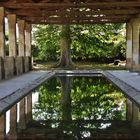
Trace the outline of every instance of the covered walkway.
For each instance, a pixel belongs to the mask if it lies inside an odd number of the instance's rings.
[[[0,80],[4,80],[9,79],[16,75],[20,75],[19,77],[9,80],[5,81],[1,81],[0,86],[0,114],[4,111],[19,99],[20,99],[37,86],[48,78],[56,73],[40,72],[31,72],[26,74],[22,74],[32,70],[32,52],[31,38],[32,24],[61,24],[59,25],[68,24],[93,24],[116,23],[126,23],[126,66],[128,70],[134,71],[135,72],[123,71],[107,71],[102,73],[122,90],[124,91],[127,96],[127,120],[133,120],[134,124],[139,124],[139,120],[138,115],[139,115],[140,97],[140,89],[139,85],[140,81],[140,77],[138,73],[140,70],[140,39],[139,35],[140,15],[140,0],[94,0],[96,1],[88,0],[4,0],[0,2]],[[17,106],[13,106],[10,113],[11,113],[10,124],[11,122],[10,130],[14,131],[16,128],[17,119],[15,114],[17,114]],[[5,133],[5,115],[1,115],[0,118],[0,139],[4,139],[4,135],[1,135]],[[25,118],[25,100],[23,99],[20,104],[21,116],[21,123],[20,127],[24,127],[23,115]],[[27,103],[29,99],[29,105],[27,109],[27,116],[31,117],[32,103],[31,96],[27,99]],[[5,29],[6,17],[8,24],[8,48],[6,48],[6,33]],[[130,97],[134,102],[133,104],[129,99]],[[93,71],[88,71],[89,74]]]

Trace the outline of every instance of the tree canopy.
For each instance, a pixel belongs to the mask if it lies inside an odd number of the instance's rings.
[[[103,58],[123,58],[125,55],[125,25],[123,24],[105,24],[99,25],[93,24],[95,25],[70,25],[70,29],[71,31],[70,35],[71,39],[71,55],[73,60],[86,60],[93,59],[95,60]],[[33,45],[34,43],[33,50],[33,55],[36,61],[37,60],[45,61],[52,60],[58,60],[60,55],[60,40],[62,35],[61,32],[61,26],[59,25],[34,25],[33,30]]]

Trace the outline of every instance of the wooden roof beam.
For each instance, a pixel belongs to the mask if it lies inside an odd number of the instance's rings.
[[[96,23],[94,22],[98,23],[102,23],[103,22],[108,23],[121,22],[119,23],[125,22],[131,20],[127,18],[119,18],[121,19],[117,18],[119,19],[115,18],[113,19],[105,18],[101,18],[103,19],[99,18],[94,19],[92,18],[84,18],[80,19],[82,18],[77,19],[71,18],[63,19],[65,18],[54,19],[50,19],[36,18],[26,18],[26,21],[34,24],[35,23],[43,23],[41,22],[46,23],[56,23],[54,24],[59,23],[64,24],[69,23],[73,23],[77,24],[75,23],[80,23],[80,21],[84,21],[88,22],[87,21],[92,23]]]
[[[56,24],[60,25],[67,24],[98,24],[113,23],[125,23],[129,21],[127,20],[115,20],[101,21],[92,21],[88,20],[82,21],[82,20],[78,22],[74,21],[68,21],[70,22],[66,21],[42,21],[34,20],[36,21],[31,20],[33,21],[28,21],[29,23],[36,24]]]
[[[105,16],[91,17],[85,17],[87,16],[79,17],[75,17],[72,15],[68,17],[61,17],[63,16],[57,17],[24,17],[24,20],[41,20],[39,21],[46,20],[64,20],[62,21],[69,20],[67,21],[71,20],[75,20],[77,21],[80,20],[109,20],[107,19],[111,20],[110,19],[112,20],[127,19],[127,20],[132,18],[132,17],[127,15],[123,16]]]
[[[109,10],[93,11],[95,10],[89,11],[69,11],[71,12],[63,11],[46,11],[48,10],[40,11],[31,10],[27,9],[29,10],[9,10],[8,14],[9,13],[14,13],[19,16],[38,16],[36,17],[41,16],[45,16],[56,15],[60,16],[61,15],[80,15],[78,16],[83,15],[102,15],[100,14],[109,15],[118,15],[116,14],[123,15],[130,14],[130,15],[134,14],[138,14],[140,13],[140,9],[135,9],[119,10]]]
[[[140,6],[140,2],[138,1],[139,2],[133,1],[135,2],[131,1],[127,1],[129,2],[100,2],[84,3],[80,4],[68,3],[21,3],[23,2],[19,3],[6,2],[4,3],[5,2],[0,2],[0,5],[5,7],[7,8],[20,9],[24,9],[28,8],[32,9],[36,8],[35,9],[41,8],[54,7],[61,7],[59,8],[68,7],[66,8],[74,7],[72,8],[76,7],[79,8],[86,7],[84,8],[88,7],[91,8],[89,7],[94,8],[92,7],[97,8],[102,8],[109,7],[107,8],[114,7],[138,7]]]

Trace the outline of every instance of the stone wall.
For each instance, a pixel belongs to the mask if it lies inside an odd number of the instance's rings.
[[[6,79],[8,79],[14,76],[12,75],[15,75],[15,69],[14,60],[15,62],[14,57],[6,57],[3,59],[4,69],[4,78]]]
[[[5,58],[0,57],[0,80],[5,79],[9,79],[13,77],[13,76],[20,75],[31,70],[32,63],[31,61],[31,57],[3,57]]]
[[[16,57],[15,60],[15,65],[16,71],[16,75],[19,75],[23,73],[23,59],[25,58],[21,57]]]

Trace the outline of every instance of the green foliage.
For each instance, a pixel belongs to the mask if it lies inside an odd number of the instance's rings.
[[[86,25],[84,26],[80,25],[76,26],[78,25],[73,26],[72,32],[73,30],[72,41],[73,39],[72,46],[72,55],[76,58],[86,59],[101,58],[105,58],[103,57],[110,58],[124,55],[124,52],[120,52],[125,49],[125,37],[120,33],[122,33],[123,25],[121,24],[106,24],[104,25]]]
[[[71,46],[72,58],[77,60],[78,59],[84,60],[88,59],[107,58],[114,58],[124,57],[125,55],[125,28],[124,24],[108,24],[98,25],[94,24],[96,25],[70,25],[70,29],[71,29],[70,33],[71,39]],[[41,60],[58,60],[60,51],[60,43],[60,38],[64,36],[61,33],[62,26],[54,25],[35,25],[33,29],[33,38],[35,47],[33,47],[33,55],[36,59]],[[67,28],[68,24],[65,28],[69,30],[69,28]]]
[[[50,25],[36,25],[35,27],[34,25],[33,32],[33,39],[34,43],[33,41],[34,46],[32,47],[33,49],[32,48],[33,52],[33,55],[35,59],[44,61],[49,60],[57,60],[58,58],[59,42],[60,38],[59,34],[60,36],[59,28],[61,27],[54,25],[56,26]]]

